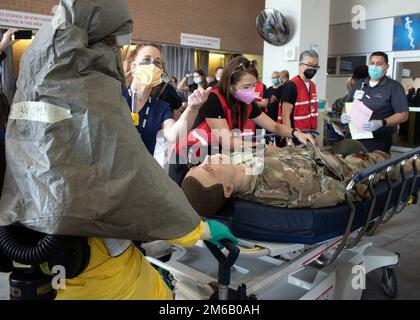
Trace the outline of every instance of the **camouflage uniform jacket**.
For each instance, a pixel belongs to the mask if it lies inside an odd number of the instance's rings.
[[[301,208],[308,207],[317,208],[335,206],[345,200],[345,193],[346,187],[352,176],[359,171],[389,158],[388,154],[380,152],[365,154],[353,154],[344,158],[340,155],[335,155],[326,151],[322,151],[317,147],[303,147],[294,148],[284,148],[273,154],[264,156],[264,161],[252,159],[245,159],[244,163],[252,168],[250,172],[254,172],[250,192],[243,194],[236,194],[235,197],[246,200],[273,206],[293,208]],[[367,190],[366,186],[361,185],[355,190],[354,195],[355,200],[362,200]],[[255,166],[259,167],[256,171]]]

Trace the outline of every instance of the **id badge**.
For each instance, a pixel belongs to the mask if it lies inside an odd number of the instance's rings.
[[[366,93],[362,90],[357,90],[354,95],[354,99],[361,100],[362,100],[365,94]]]

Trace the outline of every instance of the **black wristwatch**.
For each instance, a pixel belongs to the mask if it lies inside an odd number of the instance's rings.
[[[383,121],[382,119],[383,123],[383,128],[386,128],[388,124],[387,122],[388,121],[384,119]]]
[[[295,135],[296,131],[297,132],[299,131],[297,129],[293,129],[291,134],[292,136],[292,137],[297,139],[297,137]]]

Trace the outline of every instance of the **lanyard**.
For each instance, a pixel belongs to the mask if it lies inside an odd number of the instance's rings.
[[[132,113],[138,113],[141,111],[137,112],[137,104],[139,100],[138,95],[137,93],[131,91],[131,89],[129,89],[129,93],[132,99],[132,103],[131,110],[132,108]],[[141,126],[144,130],[145,129],[147,124],[150,113],[151,107],[152,98],[150,96],[148,102],[148,103],[143,121],[142,120]]]

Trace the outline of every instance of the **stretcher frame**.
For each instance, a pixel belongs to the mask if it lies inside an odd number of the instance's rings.
[[[200,243],[192,249],[172,247],[173,254],[168,262],[163,262],[155,257],[147,257],[151,263],[168,271],[174,276],[175,299],[206,299],[215,298],[220,300],[237,299],[298,299],[309,300],[332,299],[346,300],[361,299],[364,287],[354,287],[354,270],[364,270],[364,276],[374,270],[383,269],[382,283],[386,295],[394,299],[398,293],[398,285],[394,270],[399,266],[399,254],[374,247],[372,242],[363,238],[375,234],[381,224],[387,223],[404,210],[411,201],[417,184],[419,169],[416,162],[420,156],[420,147],[412,151],[361,171],[353,176],[346,189],[346,201],[351,210],[345,231],[342,236],[314,245],[267,243],[240,239],[239,244],[240,250],[228,244],[221,257],[216,248],[207,243]],[[234,264],[243,259],[261,259],[274,265],[271,269],[256,275],[243,283],[231,282],[231,272],[242,268]],[[370,197],[369,207],[366,220],[363,226],[355,231],[351,229],[357,212],[352,192],[359,183],[367,183]],[[377,202],[375,183],[383,173],[388,186],[386,201],[383,212],[376,218],[372,218]],[[218,270],[210,272],[200,270],[182,261],[189,257],[205,260],[213,255],[218,261]],[[400,182],[401,186],[396,204],[390,207],[392,195]],[[400,181],[391,180],[392,172],[396,169],[400,171],[401,177]],[[405,169],[409,159],[413,159],[412,175],[408,175]],[[293,288],[299,288],[296,294],[287,294],[287,291],[293,292]],[[247,292],[239,297],[232,293]],[[278,287],[274,294],[266,293],[274,290]],[[409,186],[409,192],[405,194],[406,187]],[[210,260],[204,264],[210,264]]]

